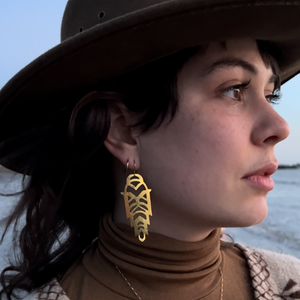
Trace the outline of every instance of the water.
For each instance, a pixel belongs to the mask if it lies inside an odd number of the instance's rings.
[[[21,184],[22,176],[21,175],[8,172],[4,171],[0,165],[0,193],[4,193],[8,194],[10,193],[14,193],[21,190]],[[9,259],[12,258],[12,244],[11,240],[12,234],[12,230],[10,229],[4,239],[4,240],[0,246],[0,273],[4,268],[9,266]],[[6,217],[8,217],[13,208],[14,204],[17,204],[18,197],[6,197],[0,196],[0,236],[1,237],[3,232],[4,226],[3,222],[1,222]],[[19,292],[20,299],[24,299],[26,295],[22,292]],[[18,298],[12,297],[13,300]],[[0,283],[0,289],[2,287]]]
[[[226,229],[225,232],[229,233],[233,237],[235,241],[250,246],[272,250],[292,255],[300,258],[300,169],[286,169],[284,170],[279,170],[272,176],[275,182],[275,187],[273,191],[269,193],[268,200],[269,212],[267,217],[261,224],[247,228],[236,228]],[[12,174],[0,172],[0,193],[4,189],[6,193],[12,192],[20,189],[20,176],[12,177]],[[11,233],[10,231],[0,248],[0,272],[7,264],[7,258],[11,251],[11,245],[10,241]],[[9,198],[0,196],[0,218],[7,216],[13,205],[17,200],[13,197]],[[0,222],[0,233],[3,227]]]
[[[5,194],[13,193],[21,189],[21,176],[17,174],[5,172],[4,173],[0,166],[0,193],[7,193]],[[4,218],[8,216],[12,209],[14,204],[17,202],[18,197],[6,197],[0,196],[0,236],[2,236],[4,225],[1,221]],[[12,230],[9,230],[3,242],[0,246],[0,273],[3,268],[7,266],[8,264],[9,255],[12,253],[11,248],[11,242]]]

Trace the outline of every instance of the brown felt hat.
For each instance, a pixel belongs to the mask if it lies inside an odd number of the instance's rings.
[[[229,39],[250,37],[256,39],[269,41],[277,47],[281,54],[279,61],[282,81],[285,82],[300,72],[300,0],[172,0],[68,0],[62,23],[61,43],[39,57],[14,76],[0,91],[0,163],[9,168],[22,172],[24,164],[29,164],[44,156],[46,152],[60,151],[52,144],[63,143],[63,136],[57,137],[58,130],[54,126],[57,111],[68,105],[74,95],[83,95],[100,82],[122,75],[149,62],[186,48],[207,43],[211,41],[225,41]],[[45,134],[43,139],[37,140],[37,133],[43,128]]]

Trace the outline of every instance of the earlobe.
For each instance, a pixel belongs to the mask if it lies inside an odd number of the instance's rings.
[[[111,154],[121,161],[124,166],[129,159],[134,160],[137,168],[139,168],[139,160],[137,150],[137,146],[136,137],[133,136],[132,131],[132,127],[128,121],[130,117],[126,109],[122,103],[114,103],[110,105],[109,109],[111,121],[109,132],[106,139],[104,142],[105,146]],[[134,166],[131,163],[129,167]]]

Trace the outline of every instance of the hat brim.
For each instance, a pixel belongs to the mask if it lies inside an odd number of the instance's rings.
[[[281,56],[279,60],[282,81],[285,82],[300,72],[300,1],[248,1],[242,0],[238,1],[226,0],[212,1],[186,0],[184,1],[167,1],[117,18],[84,31],[68,39],[42,55],[28,65],[12,78],[0,91],[0,163],[7,167],[15,169],[13,164],[6,161],[3,155],[7,151],[7,142],[34,129],[49,123],[49,112],[61,109],[70,103],[72,95],[80,95],[90,90],[100,82],[119,76],[154,60],[189,47],[208,43],[212,41],[222,41],[239,38],[251,38],[270,41],[280,50]],[[13,151],[15,146],[13,142],[8,148]]]

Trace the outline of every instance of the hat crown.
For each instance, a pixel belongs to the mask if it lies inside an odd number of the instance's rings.
[[[61,31],[61,41],[66,40],[88,29],[90,29],[96,26],[124,16],[154,5],[169,1],[171,0],[130,0],[128,1],[122,0],[68,0],[63,17]]]

